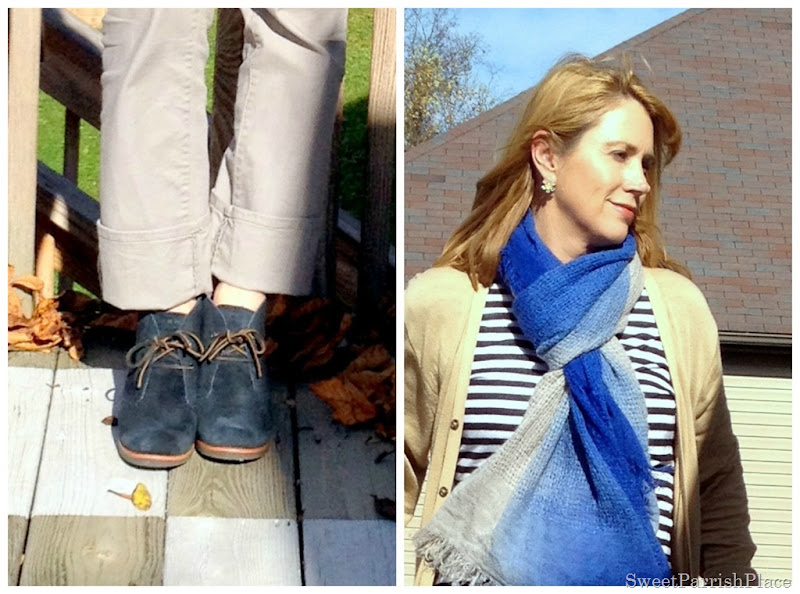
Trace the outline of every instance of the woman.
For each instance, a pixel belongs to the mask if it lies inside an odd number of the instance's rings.
[[[509,584],[639,584],[643,581],[732,576],[755,583],[747,503],[737,442],[732,432],[724,394],[716,326],[705,301],[682,266],[667,256],[656,223],[661,173],[680,148],[680,126],[666,106],[642,85],[629,67],[572,56],[556,65],[536,88],[500,162],[478,184],[473,211],[452,236],[434,268],[412,279],[406,292],[405,423],[405,507],[407,522],[416,507],[423,478],[428,474],[421,529],[415,537],[420,564],[415,583]]]

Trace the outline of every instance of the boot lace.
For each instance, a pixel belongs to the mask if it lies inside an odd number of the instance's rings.
[[[244,356],[252,358],[256,368],[257,377],[262,377],[262,368],[260,360],[260,356],[266,352],[266,343],[257,330],[251,328],[247,328],[235,332],[227,331],[223,334],[217,335],[211,342],[200,360],[201,362],[208,361],[212,361],[220,356],[224,350],[231,348],[237,353]],[[235,360],[236,358],[223,356],[220,360]]]
[[[151,366],[165,357],[173,353],[183,352],[194,357],[198,361],[202,360],[204,350],[202,341],[196,334],[186,331],[178,331],[171,334],[160,336],[140,343],[131,348],[126,355],[126,362],[129,368],[138,369],[136,383],[137,389],[141,389],[146,372]],[[177,365],[176,368],[182,369],[187,367]]]

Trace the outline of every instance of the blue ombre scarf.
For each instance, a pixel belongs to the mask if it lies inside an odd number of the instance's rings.
[[[438,571],[441,579],[455,583],[517,585],[624,585],[629,576],[667,578],[672,572],[655,534],[658,524],[658,511],[647,453],[647,414],[645,402],[629,359],[616,336],[626,327],[628,315],[643,290],[642,268],[632,234],[620,246],[585,255],[565,264],[559,262],[538,237],[530,211],[513,233],[501,256],[499,274],[514,296],[512,311],[539,356],[549,368],[538,384],[517,430],[502,447],[455,488],[427,525],[415,537],[418,554]]]

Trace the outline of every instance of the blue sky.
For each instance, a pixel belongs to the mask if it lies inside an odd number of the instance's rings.
[[[454,9],[459,15],[459,29],[464,32],[476,32],[480,34],[488,51],[487,59],[499,69],[491,85],[499,100],[507,99],[533,86],[557,59],[569,52],[577,52],[592,56],[600,53],[686,10],[685,8],[645,9],[624,8],[610,9],[591,9],[585,8],[549,9]],[[488,83],[487,73],[479,73]]]

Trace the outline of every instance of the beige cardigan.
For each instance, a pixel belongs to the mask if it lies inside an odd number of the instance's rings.
[[[756,548],[749,534],[749,516],[737,440],[733,434],[723,388],[717,328],[704,297],[692,282],[676,273],[661,269],[645,269],[645,284],[661,336],[676,395],[676,431],[672,563],[673,573],[707,577],[752,574],[751,560]],[[433,268],[411,279],[405,294],[405,523],[413,516],[425,472],[428,480],[422,514],[424,526],[443,502],[453,483],[460,442],[467,389],[479,327],[488,289],[484,286],[474,291],[466,274],[450,268]],[[419,564],[414,585],[431,585],[434,574],[423,562]]]

